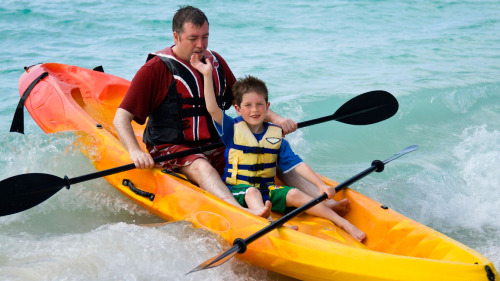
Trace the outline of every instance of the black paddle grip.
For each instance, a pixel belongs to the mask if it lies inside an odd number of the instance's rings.
[[[239,247],[238,253],[241,254],[245,253],[247,249],[247,244],[245,240],[241,238],[238,238],[233,241],[233,245],[238,245]]]
[[[383,162],[379,160],[374,160],[371,164],[371,166],[376,168],[375,172],[381,172],[383,171],[385,166],[384,162]]]
[[[66,187],[65,185],[66,189],[70,190],[68,189],[70,189],[70,185],[71,183],[69,178],[66,174],[64,177],[64,179],[66,182]]]

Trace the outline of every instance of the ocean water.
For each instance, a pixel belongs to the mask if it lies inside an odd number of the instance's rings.
[[[172,45],[171,18],[180,4],[191,4],[204,10],[210,21],[209,48],[218,51],[227,61],[237,77],[252,74],[267,82],[271,95],[271,108],[282,115],[302,121],[331,114],[351,97],[372,90],[387,90],[397,97],[400,105],[398,113],[389,120],[368,126],[345,125],[334,121],[300,130],[288,137],[294,148],[316,171],[340,182],[369,167],[372,160],[385,159],[409,145],[419,145],[419,150],[390,163],[383,173],[370,175],[351,187],[404,214],[427,225],[479,251],[500,268],[500,70],[500,3],[496,1],[379,1],[369,0],[347,1],[96,1],[44,1],[2,0],[0,4],[0,168],[0,180],[17,174],[39,172],[72,177],[94,172],[94,166],[73,146],[74,135],[70,133],[44,135],[25,110],[25,135],[8,132],[19,97],[17,82],[24,67],[41,62],[56,62],[90,68],[103,64],[104,71],[131,80],[148,53]],[[226,245],[218,237],[183,222],[160,224],[160,220],[118,193],[103,178],[78,184],[60,192],[39,206],[21,213],[0,218],[0,280],[290,280],[285,277],[234,259],[219,268],[201,274],[183,275],[196,265],[221,252]]]

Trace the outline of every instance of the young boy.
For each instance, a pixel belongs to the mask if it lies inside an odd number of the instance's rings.
[[[314,199],[298,189],[286,186],[280,186],[273,184],[277,166],[285,173],[294,169],[300,175],[318,187],[319,190],[333,196],[332,187],[326,185],[317,174],[292,151],[288,143],[282,136],[282,131],[280,127],[264,121],[270,105],[268,101],[268,92],[265,83],[255,77],[249,76],[239,80],[233,85],[234,107],[240,116],[235,119],[225,114],[217,105],[213,88],[212,67],[210,61],[202,62],[196,54],[191,57],[191,65],[204,75],[204,91],[207,110],[210,114],[226,148],[225,156],[226,162],[223,178],[237,200],[243,206],[247,205],[249,209],[260,209],[266,215],[270,214],[269,206],[273,211],[284,213],[286,207],[299,207]],[[321,203],[305,211],[306,213],[328,219],[343,229],[357,240],[361,241],[366,237],[363,232],[336,213],[325,204]]]

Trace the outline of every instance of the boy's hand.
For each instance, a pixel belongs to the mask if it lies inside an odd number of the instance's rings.
[[[322,184],[322,185],[318,187],[320,194],[325,193],[327,194],[328,198],[328,199],[332,199],[336,192],[335,193],[335,188],[331,186],[325,185],[327,184]]]
[[[200,55],[196,54],[192,54],[190,62],[192,66],[205,76],[207,75],[211,75],[212,71],[212,66],[209,60],[208,59],[204,60],[207,62],[205,63],[204,64],[201,60],[201,59]]]

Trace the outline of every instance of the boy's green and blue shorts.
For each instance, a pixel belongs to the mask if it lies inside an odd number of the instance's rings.
[[[288,193],[294,187],[275,185],[271,185],[267,186],[268,191],[261,190],[263,196],[264,202],[268,197],[272,204],[272,211],[284,214],[286,213],[287,206],[286,205],[286,197]],[[233,186],[229,186],[232,193],[235,198],[243,207],[247,207],[245,200],[245,196],[247,189],[252,185],[242,184]]]

